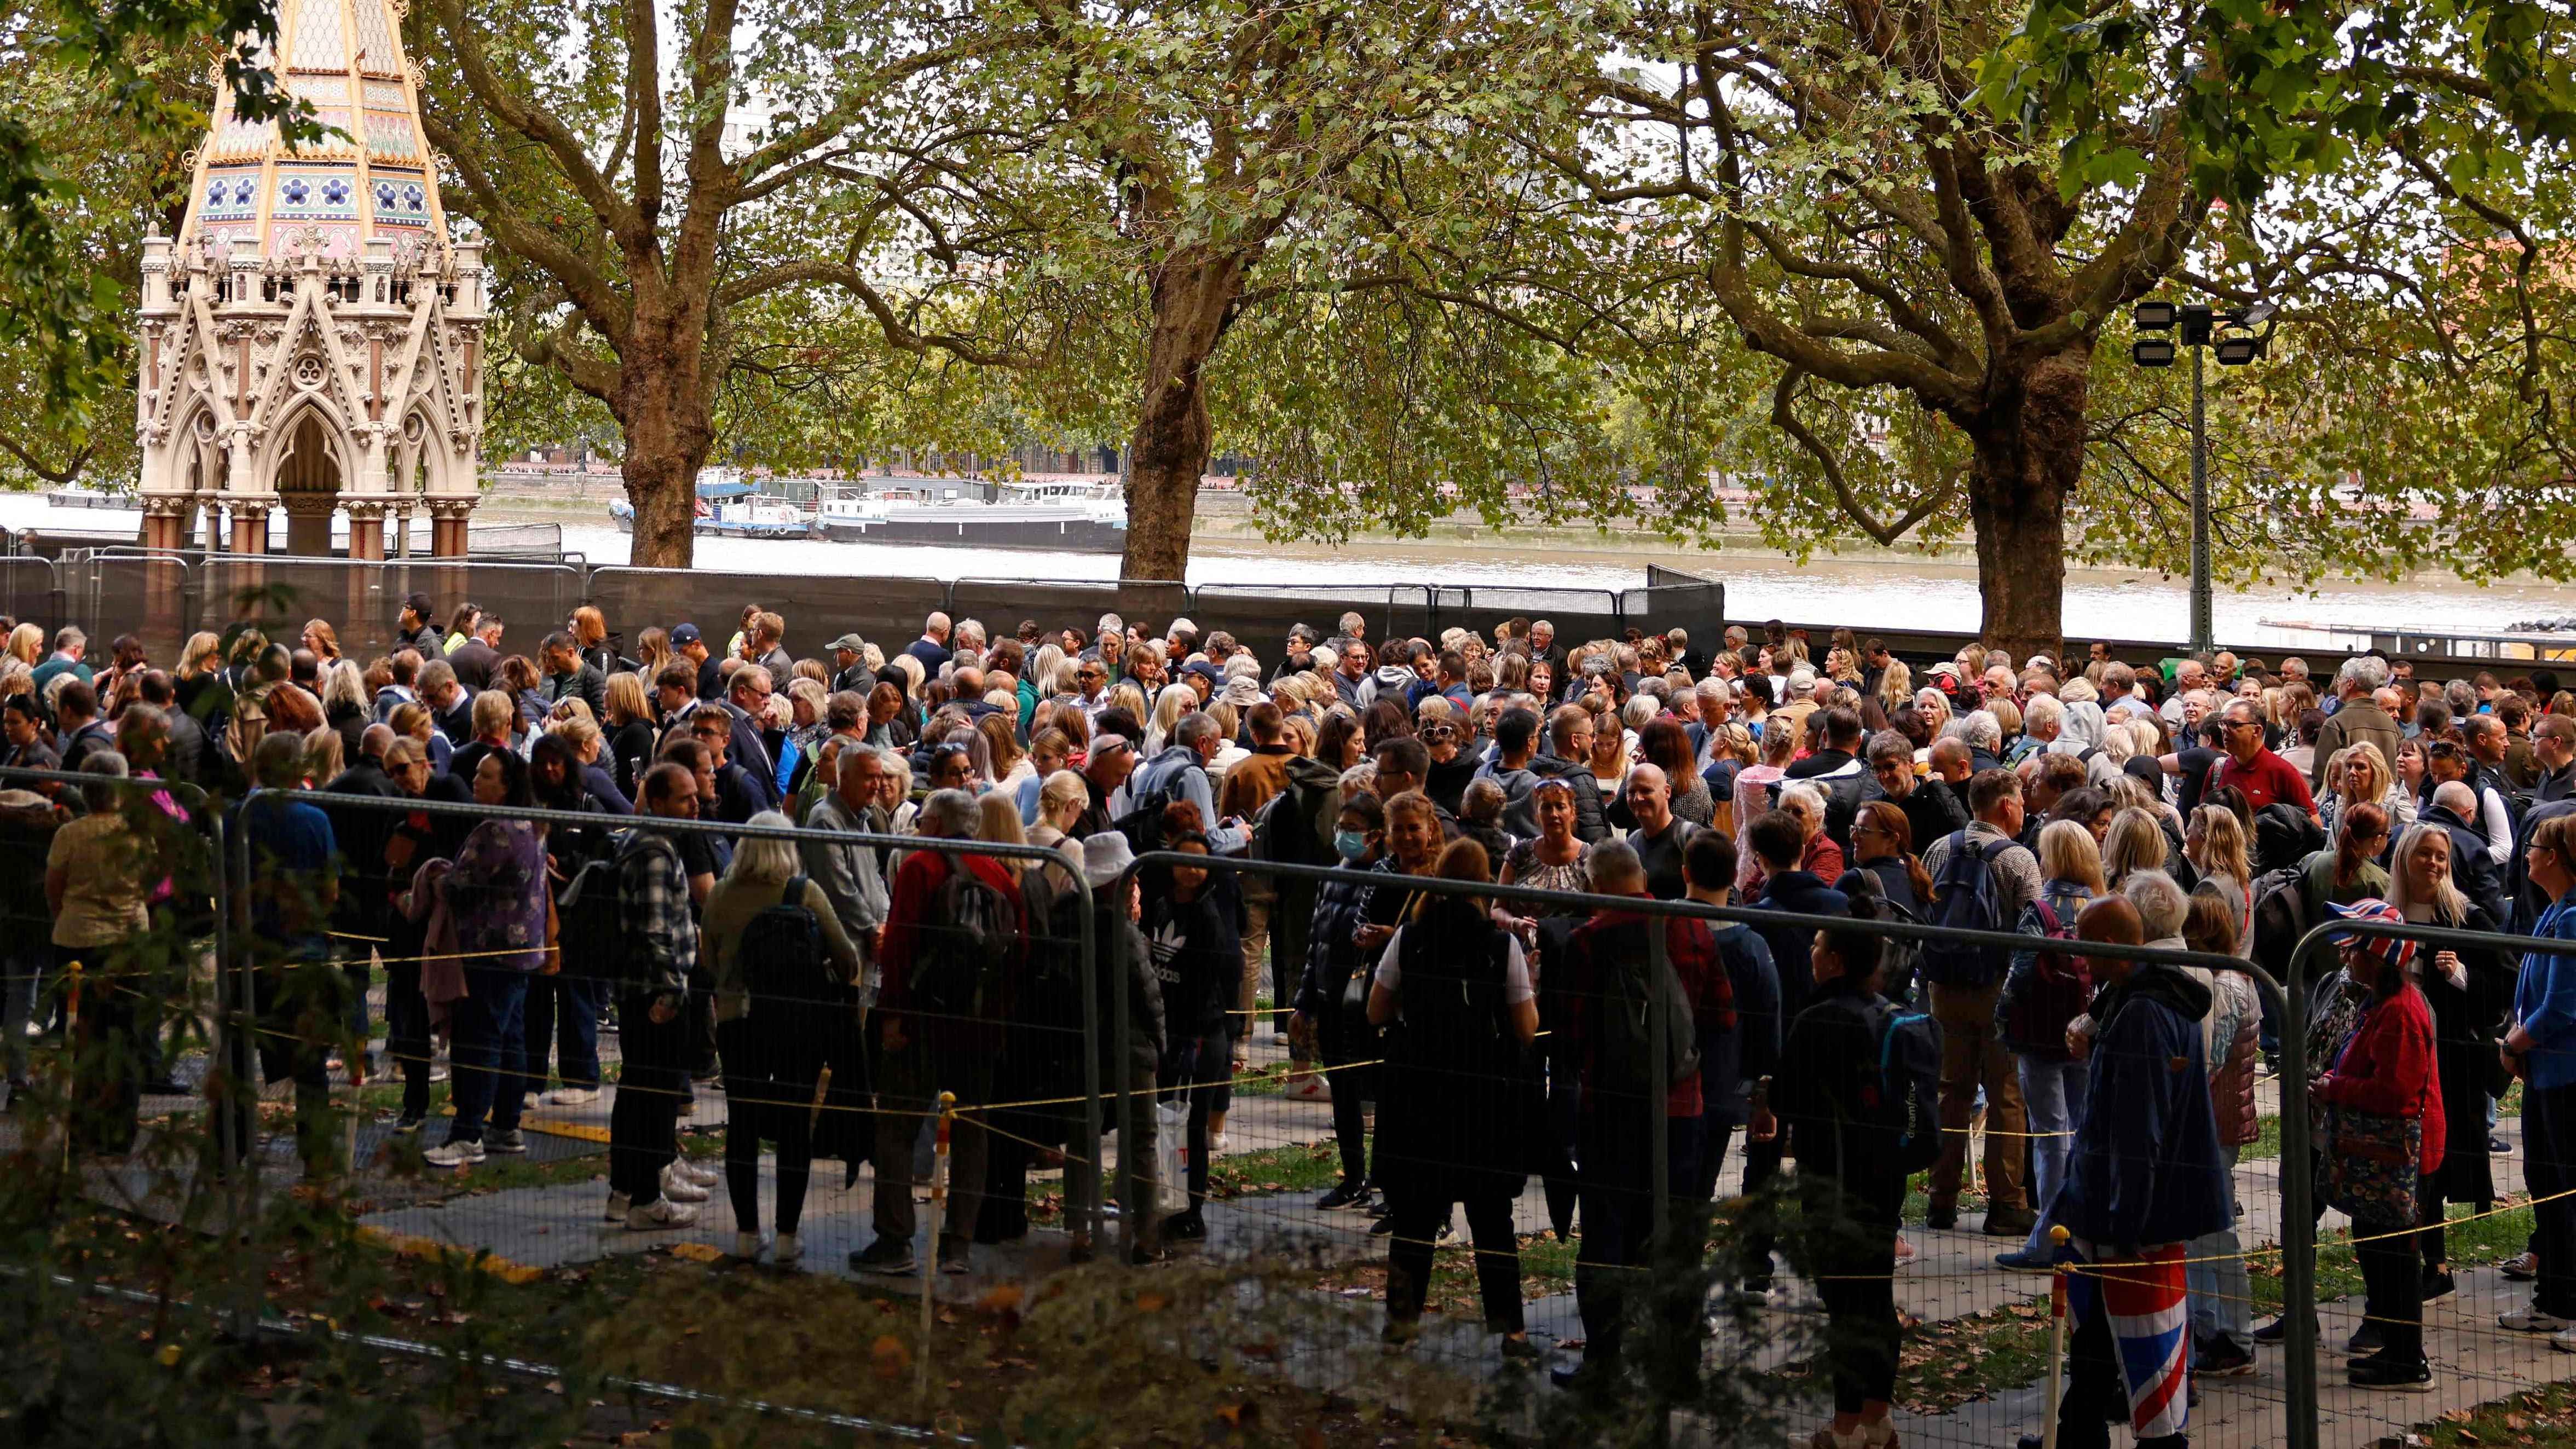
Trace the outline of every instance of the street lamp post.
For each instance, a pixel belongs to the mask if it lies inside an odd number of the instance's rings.
[[[2205,303],[2178,305],[2158,300],[2137,302],[2132,316],[2141,333],[2174,333],[2173,338],[2141,336],[2132,345],[2132,362],[2141,367],[2171,367],[2181,347],[2191,350],[2192,373],[2191,436],[2191,525],[2190,648],[2197,654],[2214,649],[2213,594],[2205,426],[2203,352],[2215,349],[2221,366],[2245,366],[2264,354],[2270,331],[2252,332],[2275,313],[2270,303],[2219,313]],[[2231,328],[2243,335],[2221,336]]]

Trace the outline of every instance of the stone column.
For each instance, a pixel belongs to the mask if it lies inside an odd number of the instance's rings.
[[[433,520],[432,553],[438,557],[463,558],[468,552],[468,521],[474,505],[470,500],[433,500],[427,504]]]
[[[192,501],[184,496],[155,496],[145,500],[142,543],[145,548],[162,551],[175,551],[187,547],[186,526],[193,509]]]
[[[269,509],[278,501],[275,495],[236,493],[231,498],[232,520],[232,552],[256,557],[267,553],[269,546]]]
[[[384,528],[388,504],[378,499],[348,502],[346,509],[350,522],[348,557],[353,560],[382,561],[386,555]]]
[[[284,495],[284,506],[288,514],[287,553],[299,557],[328,557],[331,552],[331,524],[337,505],[337,493],[292,492]]]

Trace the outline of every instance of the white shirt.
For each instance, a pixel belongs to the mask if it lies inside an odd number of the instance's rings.
[[[1507,1006],[1534,1000],[1534,989],[1530,979],[1525,955],[1518,938],[1506,935],[1507,951],[1506,979],[1504,999]],[[1400,950],[1406,926],[1399,926],[1389,942],[1376,968],[1374,981],[1392,992],[1399,988],[1401,981]]]

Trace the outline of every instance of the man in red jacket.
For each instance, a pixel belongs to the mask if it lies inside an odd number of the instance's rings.
[[[958,1113],[952,1124],[950,1191],[936,1250],[941,1271],[963,1275],[982,1195],[988,1139],[972,1109],[989,1100],[1009,1009],[1008,998],[1026,951],[1018,885],[1003,861],[989,855],[921,848],[905,855],[895,874],[879,954],[881,982],[873,1021],[878,1035],[878,1136],[875,1156],[874,1243],[849,1255],[854,1270],[899,1276],[916,1270],[912,1163],[924,1116],[936,1113],[939,1092],[954,1093]],[[917,967],[946,972],[954,968],[960,923],[949,919],[952,872],[966,870],[999,897],[1002,959],[995,977],[1000,990],[971,1014],[932,1012],[918,997]],[[962,790],[937,790],[920,809],[920,834],[937,839],[971,841],[977,819],[974,798]]]

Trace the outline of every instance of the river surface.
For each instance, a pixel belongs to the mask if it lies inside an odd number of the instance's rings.
[[[1653,543],[1575,548],[1496,538],[1493,542],[1359,540],[1343,546],[1204,537],[1195,544],[1188,583],[1384,586],[1391,583],[1614,589],[1641,587],[1652,563],[1724,581],[1731,619],[1775,617],[1812,624],[1968,632],[1978,627],[1980,612],[1973,565],[1897,555],[1815,558],[1803,563],[1759,552],[1689,550]],[[2270,645],[2323,645],[2323,635],[2276,626],[2291,621],[2349,630],[2373,627],[2499,633],[2522,619],[2576,615],[2576,586],[2522,582],[2485,586],[2421,577],[2401,584],[2331,581],[2310,592],[2278,587],[2217,594],[2215,631],[2222,640]],[[1104,581],[1116,577],[1116,555],[906,545],[701,537],[696,550],[698,566],[713,570],[823,575]],[[2063,623],[2070,638],[2181,639],[2188,633],[2188,584],[2147,572],[2081,568],[2067,579]],[[139,527],[136,512],[50,508],[40,496],[0,494],[0,526],[102,534]],[[563,527],[563,546],[597,564],[625,563],[631,539],[604,525]]]

